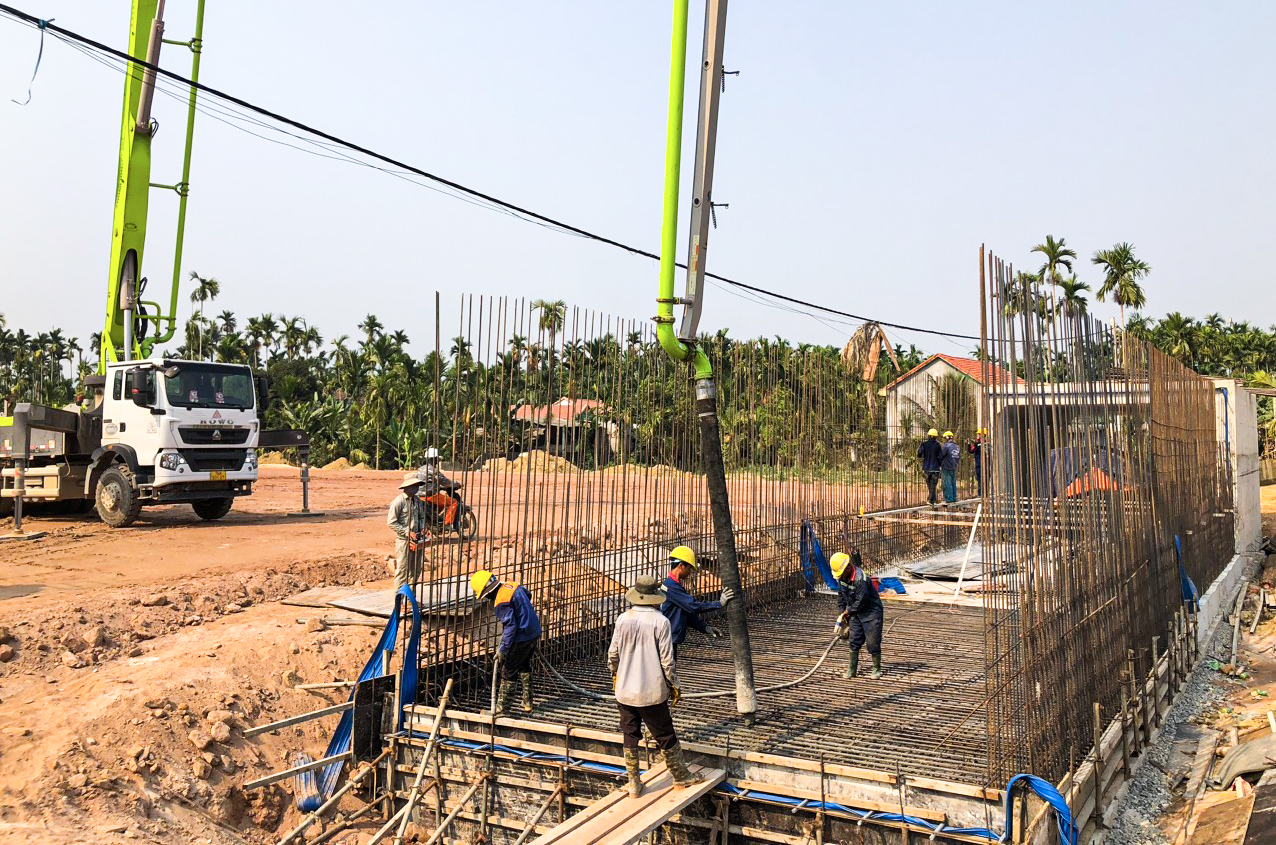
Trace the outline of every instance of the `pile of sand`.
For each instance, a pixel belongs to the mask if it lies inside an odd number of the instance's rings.
[[[373,468],[365,462],[361,462],[347,467],[352,470],[372,470]]]
[[[343,470],[352,468],[350,463],[346,458],[341,457],[321,467],[324,470]]]
[[[269,451],[261,453],[258,459],[259,466],[273,465],[288,466],[292,466],[291,462],[280,452],[276,451]]]
[[[557,474],[577,471],[577,467],[569,461],[563,458],[551,455],[542,450],[532,450],[521,454],[512,461],[505,458],[498,458],[487,461],[484,465],[484,470],[494,472],[513,472],[552,473]]]

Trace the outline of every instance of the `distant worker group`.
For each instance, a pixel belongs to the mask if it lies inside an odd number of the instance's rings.
[[[943,442],[939,440],[940,435],[937,429],[931,427],[916,451],[928,490],[928,504],[933,507],[940,505],[937,496],[942,481],[943,506],[947,507],[957,502],[957,473],[962,455],[962,449],[954,440],[953,431],[943,431]],[[983,496],[982,448],[985,429],[977,429],[975,440],[967,441],[966,450],[972,457],[978,497]]]

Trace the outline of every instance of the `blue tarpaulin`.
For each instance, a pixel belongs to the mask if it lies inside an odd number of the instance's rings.
[[[832,573],[827,559],[822,549],[809,520],[803,520],[800,531],[800,547],[799,552],[807,583],[806,593],[811,593],[815,591],[817,580],[817,573],[829,590],[837,591],[837,583]]]

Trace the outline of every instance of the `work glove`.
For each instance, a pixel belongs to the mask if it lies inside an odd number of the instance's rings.
[[[669,705],[672,707],[677,705],[681,699],[681,693],[680,688],[671,684],[670,689]]]
[[[615,674],[613,674],[613,692],[617,692],[618,682],[618,676]]]
[[[713,626],[708,626],[706,630],[706,635],[714,639],[718,639],[723,636],[721,631],[717,628]]]
[[[720,600],[720,603],[725,607],[728,605],[737,597],[735,591],[729,587],[722,589]]]

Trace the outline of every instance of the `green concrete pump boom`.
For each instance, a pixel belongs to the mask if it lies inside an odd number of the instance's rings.
[[[104,373],[107,362],[149,357],[155,346],[170,341],[176,332],[180,270],[189,179],[197,89],[192,86],[189,97],[182,180],[173,186],[151,183],[151,143],[156,125],[150,118],[156,73],[145,65],[158,65],[161,43],[187,46],[193,53],[191,80],[197,81],[201,55],[204,0],[198,0],[195,37],[187,42],[163,39],[164,0],[133,0],[128,55],[146,63],[130,63],[125,82],[117,188],[114,212],[105,324],[102,334],[99,373]],[[158,302],[141,300],[145,279],[140,276],[146,233],[150,188],[175,190],[179,198],[178,219],[172,283],[167,310]]]

